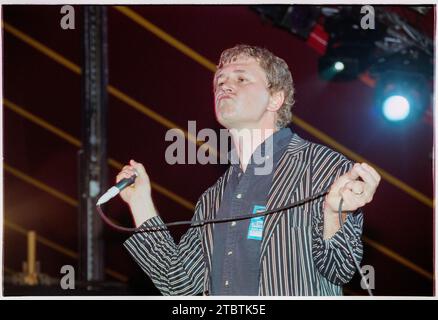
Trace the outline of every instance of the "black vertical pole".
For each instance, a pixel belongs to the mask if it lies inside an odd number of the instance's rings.
[[[82,112],[82,148],[80,154],[80,197],[79,228],[80,235],[79,239],[80,253],[80,280],[89,284],[88,289],[92,288],[91,284],[104,280],[103,241],[103,227],[102,222],[97,214],[95,205],[98,197],[107,187],[107,154],[106,139],[107,93],[108,74],[107,65],[107,22],[105,6],[83,6],[84,15],[83,24],[83,51],[82,74],[83,103]]]

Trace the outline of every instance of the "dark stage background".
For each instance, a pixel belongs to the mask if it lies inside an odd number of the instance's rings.
[[[262,21],[258,15],[246,6],[169,6],[133,6],[128,8],[141,18],[142,25],[130,18],[123,9],[108,6],[109,82],[108,133],[109,181],[115,179],[118,164],[125,164],[132,158],[144,164],[154,184],[153,197],[159,212],[166,222],[190,219],[197,199],[227,168],[223,165],[168,165],[165,161],[165,150],[170,143],[163,139],[168,128],[163,118],[187,130],[187,120],[196,120],[198,131],[204,128],[219,129],[213,110],[212,80],[214,67],[222,50],[241,42],[266,47],[289,63],[296,87],[296,104],[293,110],[295,116],[293,128],[301,137],[327,145],[321,132],[386,173],[372,203],[366,206],[364,231],[365,253],[362,264],[374,266],[376,274],[376,295],[429,296],[433,294],[433,187],[432,164],[433,130],[431,122],[420,120],[406,127],[389,127],[377,118],[372,109],[374,88],[360,79],[342,84],[319,80],[317,65],[319,54],[301,39]],[[26,230],[36,230],[38,237],[37,256],[42,272],[54,278],[60,278],[60,269],[64,264],[78,266],[78,154],[81,130],[81,6],[75,6],[76,30],[63,30],[60,26],[60,6],[3,6],[3,52],[4,100],[3,104],[4,186],[4,276],[10,276],[22,270],[22,262],[26,260]],[[127,235],[117,233],[105,227],[105,262],[107,280],[125,284],[125,293],[151,295],[160,294],[121,246]],[[105,208],[109,215],[125,226],[132,223],[128,208],[118,198]],[[186,54],[148,28],[148,22],[204,58],[201,62]],[[345,288],[345,295],[365,295],[356,276]],[[433,10],[420,23],[425,33],[433,37]],[[185,232],[185,226],[170,229],[176,240]],[[33,294],[53,293],[48,287],[40,286]],[[6,286],[4,294],[16,294],[16,288]],[[401,181],[414,191],[406,192],[400,188]]]

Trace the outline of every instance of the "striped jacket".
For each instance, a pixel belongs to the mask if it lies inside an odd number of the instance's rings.
[[[323,206],[324,196],[310,202],[265,217],[260,257],[259,295],[342,295],[342,286],[351,279],[355,271],[354,263],[349,254],[341,229],[328,240],[323,240]],[[209,294],[210,282],[210,271],[212,267],[213,236],[214,224],[208,224],[201,227],[191,228],[182,236],[179,245],[175,243],[168,230],[153,232],[140,232],[130,237],[124,244],[131,255],[153,282],[163,295],[186,295]],[[274,172],[273,181],[268,195],[267,210],[272,209],[297,201],[329,187],[339,176],[349,171],[353,163],[340,154],[324,146],[307,141],[294,134]],[[218,210],[225,187],[232,170],[231,166],[217,182],[203,193],[196,205],[193,220],[213,219]],[[353,214],[348,215],[345,224],[345,231],[358,261],[362,258],[363,248],[361,237],[363,221],[363,213],[359,210]],[[145,222],[142,226],[158,226],[163,223],[160,217],[155,217]]]

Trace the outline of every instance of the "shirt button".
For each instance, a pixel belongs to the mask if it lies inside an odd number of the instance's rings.
[[[231,255],[232,255],[232,253],[234,252],[230,251],[226,254]]]
[[[237,224],[236,223],[234,220],[231,224],[232,228],[233,227]]]
[[[239,199],[243,198],[242,197],[242,194],[239,193],[239,195],[238,193],[236,197]]]
[[[225,282],[225,286],[228,287],[229,285],[229,281],[227,279]]]

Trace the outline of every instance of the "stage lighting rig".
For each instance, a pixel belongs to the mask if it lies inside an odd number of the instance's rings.
[[[320,6],[296,5],[255,5],[249,7],[259,14],[263,20],[272,22],[274,26],[278,27],[296,35],[297,35],[303,39],[307,39],[316,23],[317,19],[320,14]]]
[[[362,17],[359,6],[344,6],[342,7],[325,7],[321,8],[321,13],[325,16],[324,23],[324,28],[329,36],[325,53],[319,58],[318,65],[319,73],[322,79],[329,81],[347,81],[355,79],[369,67],[372,62],[373,53],[376,49],[375,42],[379,40],[383,37],[386,28],[379,23],[377,24],[375,29],[362,29],[360,23]]]
[[[387,119],[400,123],[410,119],[416,119],[431,104],[431,86],[433,74],[433,58],[434,48],[433,41],[421,31],[418,22],[431,10],[432,6],[409,6],[401,7],[379,6],[370,6],[374,14],[373,28],[365,28],[360,24],[365,14],[361,12],[362,6],[331,5],[331,6],[264,5],[250,7],[266,20],[270,20],[275,25],[305,39],[307,43],[321,53],[318,63],[319,75],[327,81],[345,81],[352,80],[365,73],[376,81],[376,106]],[[312,46],[314,37],[319,46]]]
[[[360,22],[363,16],[360,11],[362,6],[321,6],[320,10],[325,31],[329,34],[326,51],[319,61],[319,68],[321,77],[326,80],[352,80],[383,58],[388,59],[395,54],[414,50],[421,55],[433,57],[433,43],[431,39],[411,25],[389,7],[373,6],[375,22],[374,29],[361,29]],[[415,14],[419,15],[428,13],[429,7],[410,7],[403,9]],[[344,66],[341,69],[334,67],[341,62]],[[432,63],[427,68],[433,69]],[[415,64],[414,60],[410,61]]]

